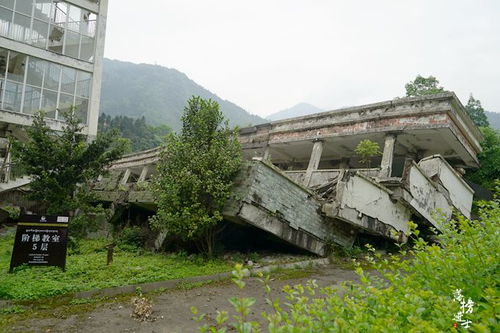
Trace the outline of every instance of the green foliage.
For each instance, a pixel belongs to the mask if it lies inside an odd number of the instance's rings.
[[[481,131],[485,139],[481,144],[483,151],[477,155],[480,163],[480,168],[476,170],[471,171],[466,174],[467,179],[490,189],[493,189],[496,180],[500,179],[500,132],[489,127],[482,127]]]
[[[115,248],[112,265],[106,266],[106,251],[105,247],[110,241],[103,239],[93,240],[83,239],[79,241],[79,253],[67,256],[66,273],[57,267],[31,267],[25,266],[17,268],[13,274],[8,274],[14,235],[0,237],[0,299],[34,299],[87,290],[182,278],[214,274],[231,270],[231,266],[220,260],[203,260],[199,258],[192,260],[185,256],[145,253],[138,255],[136,251],[126,251],[119,248]]]
[[[483,127],[487,127],[490,125],[488,119],[482,106],[480,100],[475,99],[471,93],[467,105],[466,104],[465,109],[467,113],[471,118],[475,124],[476,126]]]
[[[105,132],[115,130],[119,132],[122,138],[130,140],[132,152],[150,149],[159,146],[163,142],[163,138],[172,131],[167,125],[152,126],[147,124],[144,116],[136,119],[124,116],[119,116],[111,117],[110,115],[102,114],[99,117],[99,124],[98,128],[100,132]]]
[[[358,265],[356,271],[359,276],[359,283],[344,284],[340,289],[329,286],[320,289],[314,280],[305,285],[285,286],[283,290],[287,298],[284,302],[270,298],[269,276],[260,280],[264,285],[267,304],[273,309],[262,313],[268,332],[429,332],[462,331],[461,322],[457,322],[458,328],[452,329],[462,305],[454,299],[458,289],[466,300],[471,299],[474,303],[471,313],[465,313],[463,318],[471,321],[470,330],[476,332],[500,332],[500,262],[497,257],[500,250],[500,207],[498,202],[481,202],[480,221],[471,221],[461,217],[449,223],[444,223],[442,233],[436,236],[439,245],[429,244],[420,236],[415,224],[409,223],[414,246],[409,249],[401,245],[399,254],[384,259],[372,246],[367,246],[371,254],[366,257],[378,274],[367,272]],[[235,322],[201,326],[201,332],[224,332],[234,328],[238,332],[260,332],[260,327],[254,322],[241,321],[238,315]],[[241,313],[249,313],[253,302],[237,303],[231,298],[230,303]],[[241,288],[244,274],[238,273],[234,279]]]
[[[116,243],[122,248],[139,249],[143,247],[146,241],[146,235],[140,227],[136,226],[127,227],[122,230],[116,239]]]
[[[379,144],[368,139],[367,139],[360,141],[356,148],[355,147],[355,151],[359,158],[361,163],[370,167],[370,162],[372,157],[376,156],[381,155],[380,147]]]
[[[36,113],[33,117],[33,125],[26,130],[30,141],[25,142],[13,141],[13,156],[15,161],[20,164],[32,178],[30,185],[30,195],[31,199],[43,202],[47,207],[47,214],[66,214],[88,204],[92,196],[86,189],[85,184],[90,180],[98,177],[109,163],[121,156],[124,150],[124,142],[116,139],[116,133],[110,132],[101,134],[91,143],[87,143],[87,137],[80,132],[83,128],[76,114],[70,111],[63,114],[65,122],[62,132],[53,131],[46,124],[43,111]]]
[[[20,207],[14,206],[5,206],[0,208],[5,211],[9,214],[9,217],[14,220],[18,218],[19,218],[20,213],[21,211]]]
[[[0,314],[13,314],[24,313],[26,310],[22,307],[18,305],[15,305],[0,309]]]
[[[233,179],[240,167],[241,161],[241,148],[237,138],[237,131],[229,128],[216,102],[198,97],[194,97],[189,100],[183,116],[183,127],[180,134],[171,133],[166,139],[165,148],[162,152],[157,167],[157,174],[151,184],[151,188],[155,196],[158,209],[156,215],[151,218],[152,226],[160,230],[166,230],[185,239],[198,241],[202,251],[212,256],[217,226],[222,220],[222,209],[229,197]]]
[[[73,305],[86,304],[90,304],[98,302],[101,299],[97,298],[98,299],[90,298],[77,298],[70,301],[69,304]]]
[[[406,97],[420,96],[436,94],[442,92],[444,92],[444,88],[439,86],[439,82],[436,78],[432,76],[427,77],[422,77],[421,75],[417,75],[415,79],[405,85],[406,93]]]

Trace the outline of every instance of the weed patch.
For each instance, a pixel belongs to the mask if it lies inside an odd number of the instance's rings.
[[[16,268],[13,274],[8,273],[13,241],[13,235],[0,237],[0,299],[32,300],[47,297],[88,290],[166,280],[213,274],[231,270],[231,266],[222,260],[214,259],[208,260],[174,255],[156,254],[143,251],[128,251],[121,249],[115,250],[113,265],[106,266],[106,252],[104,248],[108,242],[104,240],[81,240],[77,250],[67,257],[66,272],[56,267],[32,267],[24,266]]]

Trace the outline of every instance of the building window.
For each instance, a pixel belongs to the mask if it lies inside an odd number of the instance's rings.
[[[89,11],[63,1],[55,0],[0,0],[0,36],[6,37],[60,54],[90,62],[94,61],[95,38],[97,22],[97,15]]]
[[[50,62],[30,56],[0,48],[0,105],[3,110],[32,114],[39,110],[44,110],[48,118],[62,119],[60,113],[74,108],[83,124],[87,124],[90,90],[92,75],[93,74]]]

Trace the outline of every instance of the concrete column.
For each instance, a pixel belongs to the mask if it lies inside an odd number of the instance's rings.
[[[108,0],[99,0],[99,11],[97,20],[97,24],[95,42],[94,64],[89,107],[88,116],[88,125],[89,137],[92,141],[96,137],[97,133],[98,121],[100,104],[102,71],[103,63],[106,26],[108,6]]]
[[[127,183],[131,173],[131,170],[130,169],[126,169],[126,170],[121,180],[120,179],[120,184],[122,185],[126,185],[126,183]]]
[[[385,138],[384,148],[383,153],[381,164],[381,170],[379,174],[379,177],[383,178],[391,176],[393,159],[394,157],[394,151],[396,139],[396,134],[387,134]]]
[[[6,156],[4,162],[5,163],[4,168],[4,182],[7,183],[10,181],[11,175],[11,149],[10,144],[9,144],[6,150]]]
[[[147,175],[149,171],[149,166],[144,166],[138,179],[138,182],[141,182],[146,180]]]
[[[313,172],[317,170],[321,159],[323,148],[323,141],[319,140],[315,140],[313,146],[312,152],[310,158],[307,170],[304,178],[303,185],[308,186],[312,177]]]
[[[262,157],[263,161],[269,161],[270,155],[270,150],[269,146],[266,146],[264,150],[263,155]]]

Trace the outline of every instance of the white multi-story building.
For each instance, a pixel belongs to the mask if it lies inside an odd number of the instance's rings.
[[[108,0],[0,0],[0,142],[0,148],[4,156],[0,162],[4,167],[8,165],[8,147],[5,138],[9,136],[22,137],[23,133],[20,129],[31,124],[31,115],[38,110],[45,110],[48,124],[52,129],[60,129],[62,125],[62,112],[73,106],[85,127],[83,133],[92,137],[96,135],[98,118],[107,8]]]

